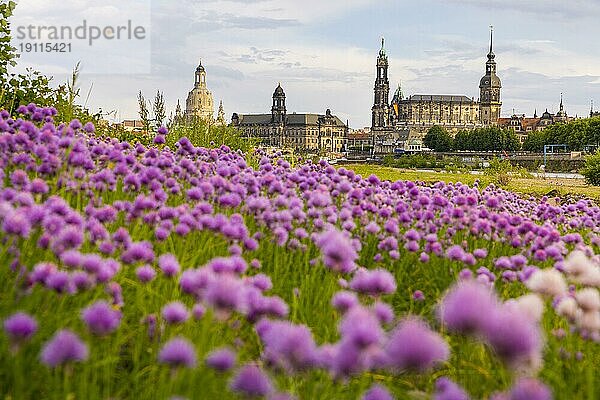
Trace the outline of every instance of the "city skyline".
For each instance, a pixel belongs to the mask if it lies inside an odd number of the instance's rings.
[[[82,93],[94,82],[90,103],[91,109],[118,110],[120,119],[137,117],[136,93],[140,90],[149,96],[158,89],[164,92],[169,110],[173,112],[178,99],[182,102],[193,84],[194,71],[201,57],[206,68],[208,88],[213,92],[215,103],[223,101],[227,119],[235,112],[256,113],[269,107],[268,99],[279,81],[285,89],[290,109],[300,112],[317,112],[329,108],[343,120],[349,119],[353,128],[369,126],[376,58],[381,36],[385,36],[390,62],[391,88],[401,81],[404,94],[460,94],[477,99],[479,95],[471,83],[478,80],[484,70],[490,24],[495,26],[495,50],[499,76],[503,82],[503,117],[514,113],[532,115],[534,110],[556,112],[563,92],[566,111],[571,115],[589,115],[590,99],[600,105],[600,55],[595,50],[600,28],[590,23],[600,14],[600,6],[592,1],[577,0],[566,4],[543,1],[426,0],[416,5],[409,2],[384,0],[376,3],[364,0],[319,2],[308,0],[301,5],[291,1],[252,0],[184,2],[174,4],[161,0],[152,2],[152,73],[147,75],[91,75],[82,70]],[[57,73],[56,81],[61,83],[65,78]]]

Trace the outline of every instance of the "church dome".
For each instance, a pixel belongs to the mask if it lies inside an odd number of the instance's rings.
[[[273,96],[285,96],[284,90],[283,89],[279,83],[278,85],[274,92]]]
[[[196,72],[205,72],[205,69],[201,62],[200,60],[200,62],[197,68],[196,67]]]
[[[500,88],[501,86],[501,81],[499,77],[495,74],[491,74],[493,75],[486,75],[480,79],[480,88],[485,87],[489,87]]]

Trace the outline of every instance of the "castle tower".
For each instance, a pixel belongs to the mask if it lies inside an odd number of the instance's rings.
[[[381,46],[377,60],[377,75],[374,87],[374,104],[372,108],[372,130],[386,130],[389,125],[388,123],[389,115],[389,92],[388,67],[389,67],[388,60],[384,46],[384,40],[382,37]]]
[[[481,78],[479,87],[480,89],[480,120],[483,125],[496,125],[500,116],[501,108],[501,83],[500,79],[496,74],[496,70],[497,68],[493,51],[493,27],[490,27],[490,49],[487,56],[488,60],[486,63],[486,72],[485,76]]]
[[[272,123],[283,123],[285,120],[286,112],[285,99],[286,97],[284,91],[279,83],[273,94],[272,113]]]
[[[206,72],[200,60],[200,62],[195,72],[195,79],[194,88],[189,93],[186,102],[186,117],[191,118],[199,118],[212,123],[214,116],[214,111],[213,98],[211,93],[208,89],[206,83]]]

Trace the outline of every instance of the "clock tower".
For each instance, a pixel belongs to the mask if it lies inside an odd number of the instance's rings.
[[[496,74],[496,68],[495,55],[493,52],[493,27],[490,27],[491,32],[490,37],[490,49],[487,56],[488,60],[486,63],[486,75],[480,79],[480,120],[482,124],[487,126],[492,125],[497,125],[501,110],[501,105],[502,105],[500,96],[501,90],[501,83],[500,79]]]

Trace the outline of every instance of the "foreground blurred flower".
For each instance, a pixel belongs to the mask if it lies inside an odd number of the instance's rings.
[[[4,330],[11,341],[18,342],[30,339],[34,335],[38,328],[38,324],[34,318],[27,314],[22,312],[18,312],[4,320]]]
[[[343,233],[334,229],[332,229],[319,236],[316,242],[323,255],[323,262],[325,266],[336,272],[347,273],[351,271],[355,268],[355,260],[359,257],[351,242]]]
[[[372,271],[364,270],[359,270],[350,283],[350,288],[358,292],[375,296],[394,293],[396,290],[396,283],[394,277],[389,271],[382,269],[377,269]]]
[[[446,377],[442,377],[436,380],[435,387],[435,393],[432,400],[469,400],[469,397],[465,391],[459,386],[455,383]]]
[[[401,322],[392,333],[388,342],[385,346],[385,351],[388,357],[390,366],[394,369],[402,370],[407,369],[426,370],[445,360],[449,357],[450,351],[447,344],[440,335],[432,331],[421,319],[410,317]]]
[[[191,368],[195,367],[197,362],[196,351],[192,343],[186,339],[181,337],[177,337],[167,342],[160,351],[158,357],[159,362],[175,367],[183,366],[186,367]]]
[[[487,325],[491,316],[495,311],[497,307],[497,301],[494,293],[488,288],[478,283],[471,281],[462,281],[455,285],[444,297],[441,302],[439,309],[439,317],[442,322],[447,325],[450,329],[464,333],[473,333],[482,331]]]
[[[277,367],[289,372],[293,372],[305,369],[311,367],[316,363],[317,357],[317,348],[310,330],[305,325],[297,325],[284,321],[274,321],[262,320],[257,326],[257,330],[264,345],[263,356],[267,362]]]
[[[236,353],[232,350],[228,348],[222,348],[224,349],[213,350],[206,358],[206,364],[210,367],[214,369],[219,372],[224,372],[229,370],[235,365],[236,361]]]
[[[269,378],[257,365],[247,364],[241,368],[241,370],[235,375],[230,384],[231,391],[239,392],[243,395],[250,397],[261,397],[267,395],[273,391],[273,387]]]
[[[168,304],[163,307],[162,312],[162,316],[167,322],[172,324],[177,323],[183,323],[189,318],[189,314],[188,310],[184,304],[178,301],[176,301]]]
[[[567,291],[567,286],[562,273],[555,269],[549,269],[539,270],[534,272],[525,283],[528,288],[534,292],[552,297],[556,297],[564,295]]]
[[[96,335],[105,335],[116,330],[120,323],[121,317],[121,312],[112,308],[106,301],[97,301],[97,302],[88,307],[83,310],[81,315],[89,330]]]
[[[87,346],[76,334],[69,330],[65,329],[57,332],[50,341],[48,341],[44,346],[41,355],[41,361],[49,367],[54,367],[71,361],[76,362],[83,361],[88,358],[88,350]]]
[[[393,400],[393,397],[386,388],[380,385],[374,385],[363,395],[362,400]]]

